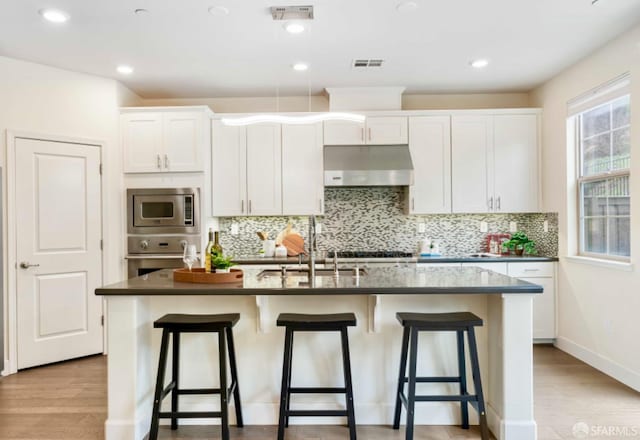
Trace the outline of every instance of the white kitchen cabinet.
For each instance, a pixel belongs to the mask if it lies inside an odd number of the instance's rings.
[[[452,116],[452,212],[457,213],[516,212],[534,212],[538,210],[538,117],[536,113],[524,114],[474,115]]]
[[[213,127],[212,170],[212,215],[220,217],[251,215],[282,215],[282,188],[281,135],[280,124],[259,124],[239,127],[227,126],[215,119]]]
[[[323,154],[323,128],[322,123],[305,125],[282,125],[282,215],[308,215],[313,214],[322,215],[324,207]]]
[[[247,163],[247,206],[249,215],[282,215],[282,157],[281,124],[257,124],[246,126]]]
[[[409,197],[407,197],[407,213],[412,214],[426,214],[451,213],[451,157],[450,116],[418,116],[409,118],[409,147],[414,168],[414,184],[409,187]]]
[[[407,117],[401,116],[392,116],[388,117],[378,116],[373,117],[367,117],[366,122],[362,123],[346,121],[324,121],[324,145],[399,145],[408,143],[408,134]]]
[[[204,108],[187,108],[179,110],[167,110],[160,108],[128,108],[123,110],[121,117],[121,139],[124,152],[124,172],[129,173],[188,172],[200,172],[204,170],[204,150],[210,146],[210,136],[208,122],[211,112]]]
[[[245,127],[226,126],[216,119],[213,123],[212,164],[212,209],[213,215],[222,217],[246,215],[247,201],[247,175],[246,146],[246,131]]]

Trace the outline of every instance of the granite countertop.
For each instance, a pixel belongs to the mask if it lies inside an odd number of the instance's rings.
[[[423,257],[401,258],[367,259],[368,263],[378,262],[382,263],[394,262],[437,263],[454,263],[477,262],[553,262],[558,261],[558,257],[548,256],[517,256],[515,255],[475,257],[469,256],[445,256]],[[241,265],[286,265],[299,263],[298,257],[266,257],[259,255],[245,255],[234,258],[234,262]],[[328,258],[316,258],[316,264],[332,264],[334,259]],[[363,262],[365,259],[348,259],[340,258],[339,263]],[[308,263],[308,258],[304,255],[302,259],[303,264]]]
[[[259,276],[261,269],[244,268],[244,278],[241,283],[225,284],[210,284],[178,283],[173,281],[172,269],[166,269],[96,289],[96,295],[321,295],[396,294],[437,294],[542,293],[543,289],[541,286],[475,267],[437,267],[427,268],[412,265],[405,267],[369,267],[366,273],[357,278],[350,274],[336,278],[332,276],[316,276],[315,286],[309,286],[306,275],[298,276],[289,275],[285,280],[278,273],[273,276]]]

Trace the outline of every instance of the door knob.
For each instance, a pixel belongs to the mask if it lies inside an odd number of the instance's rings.
[[[28,262],[27,262],[24,261],[19,264],[20,268],[25,269],[27,269],[31,267],[38,267],[41,265],[37,264],[31,264]]]

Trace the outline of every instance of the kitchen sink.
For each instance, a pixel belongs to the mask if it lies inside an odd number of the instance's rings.
[[[283,273],[283,269],[265,269],[258,274],[258,278],[267,277],[282,277],[280,276],[294,277],[298,276],[303,277],[308,277],[309,272],[309,268],[298,268],[294,269],[287,269]],[[334,276],[335,272],[333,268],[316,268],[315,272],[316,276]],[[340,268],[337,275],[346,277],[350,276],[354,276],[356,268]],[[359,276],[367,275],[367,271],[362,268],[357,268]]]

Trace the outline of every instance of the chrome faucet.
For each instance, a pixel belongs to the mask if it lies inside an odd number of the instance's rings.
[[[309,231],[308,238],[309,242],[308,247],[308,258],[309,276],[309,280],[311,281],[315,280],[315,251],[317,250],[316,245],[316,220],[315,215],[310,215],[309,220]]]

